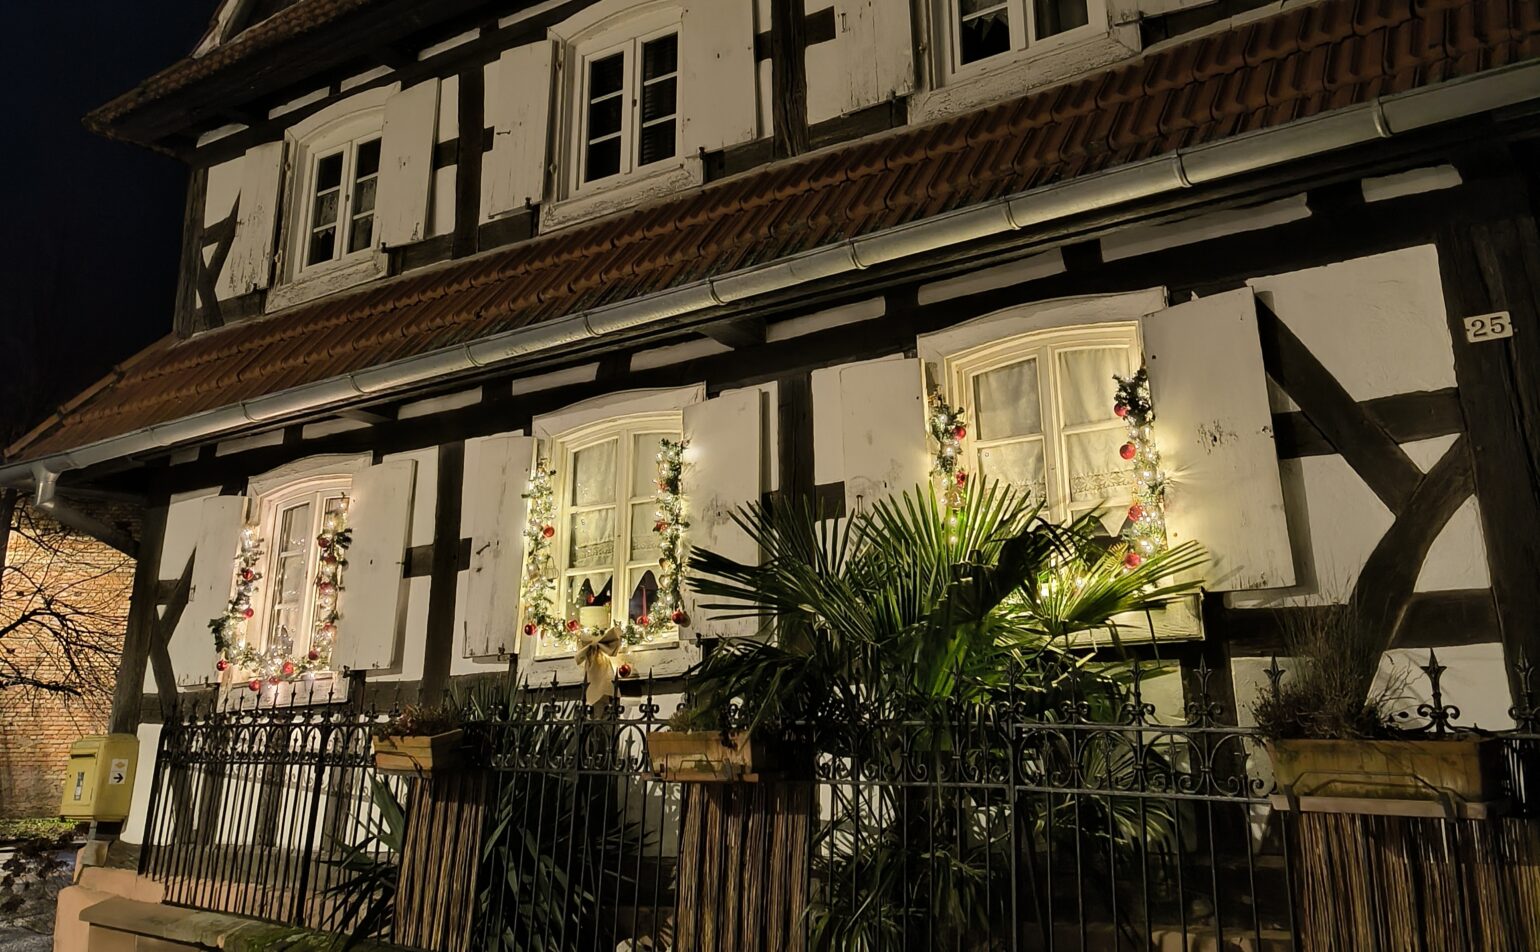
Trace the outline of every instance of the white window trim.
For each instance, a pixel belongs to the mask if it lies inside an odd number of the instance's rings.
[[[672,0],[637,5],[621,0],[602,0],[550,29],[549,36],[558,42],[559,109],[555,110],[555,199],[541,206],[541,229],[551,230],[611,213],[704,183],[703,167],[698,156],[685,154],[683,133],[691,91],[687,89],[682,7]],[[590,182],[582,182],[589,62],[629,46],[626,93],[635,96],[640,86],[640,44],[671,32],[680,38],[675,122],[676,156],[644,166],[636,166],[633,159],[639,144],[633,128],[638,105],[634,103],[623,113],[622,135],[626,150],[621,173]]]
[[[283,513],[294,506],[309,502],[313,505],[306,539],[304,580],[309,593],[318,568],[318,546],[313,541],[320,531],[324,514],[324,500],[340,495],[351,495],[352,475],[345,473],[331,473],[307,477],[266,493],[255,500],[259,538],[263,540],[262,582],[258,584],[252,602],[254,627],[248,623],[248,641],[265,648],[272,636],[272,613],[275,607],[274,587],[277,583],[277,560],[280,554],[278,541]],[[315,606],[313,594],[305,599],[294,650],[296,655],[308,651],[313,627]],[[335,672],[317,672],[317,677],[334,676]]]
[[[946,83],[960,81],[1001,68],[1007,68],[1024,60],[1107,34],[1109,21],[1107,0],[1086,0],[1088,21],[1085,25],[1040,39],[1033,39],[1036,28],[1034,0],[1006,0],[1010,32],[1010,47],[1007,51],[967,64],[962,63],[958,22],[961,0],[930,0],[933,13],[934,35],[941,40],[935,46],[937,75]]]
[[[287,157],[286,166],[285,210],[280,238],[280,279],[268,293],[266,308],[269,312],[309,301],[384,276],[389,262],[379,240],[380,193],[376,192],[374,239],[369,247],[312,265],[306,265],[314,199],[314,178],[319,159],[346,148],[342,187],[351,192],[353,156],[357,144],[383,137],[385,102],[400,88],[398,83],[365,91],[334,104],[291,126],[285,133]],[[345,249],[344,225],[351,202],[340,202],[337,239]]]

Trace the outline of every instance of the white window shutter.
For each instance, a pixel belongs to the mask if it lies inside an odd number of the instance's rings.
[[[240,533],[244,525],[247,499],[241,496],[211,496],[202,500],[199,529],[194,556],[193,572],[188,601],[169,642],[168,651],[178,685],[196,684],[214,676],[217,657],[209,621],[226,612],[233,589],[236,557],[240,547]],[[164,566],[165,570],[180,573],[183,566]]]
[[[234,237],[219,282],[217,293],[220,299],[242,295],[269,286],[272,274],[284,167],[284,142],[280,140],[254,147],[246,152],[241,163],[241,181]]]
[[[521,581],[523,577],[524,533],[529,501],[524,497],[534,462],[535,438],[516,435],[502,435],[467,441],[462,523],[471,539],[471,555],[466,591],[464,656],[485,657],[518,650]]]
[[[836,50],[844,72],[842,113],[846,114],[913,92],[915,71],[911,25],[910,0],[836,0]]]
[[[1201,570],[1209,591],[1229,591],[1283,587],[1295,580],[1252,290],[1238,289],[1185,303],[1151,314],[1143,321],[1143,338],[1156,420],[1154,435],[1168,477],[1166,523],[1172,545],[1195,539],[1206,548],[1210,562]]]
[[[483,159],[482,216],[485,220],[543,200],[554,80],[555,43],[547,39],[506,50],[499,59],[486,67],[486,118],[494,133],[493,146]],[[478,130],[461,130],[462,148],[474,147]]]
[[[756,139],[758,126],[757,79],[754,51],[754,0],[689,0],[682,13],[680,48],[682,77],[683,135],[685,155],[693,155],[701,150],[712,151]]]
[[[395,660],[396,636],[401,626],[406,587],[404,568],[414,494],[415,460],[401,459],[372,466],[354,476],[348,518],[352,533],[339,608],[339,629],[331,663],[335,669],[363,670],[390,667]]]
[[[379,223],[379,240],[388,247],[405,245],[427,237],[439,103],[439,80],[435,78],[417,84],[394,94],[386,101],[382,132],[377,212]]]
[[[847,514],[855,514],[880,498],[898,495],[928,481],[930,465],[927,444],[922,362],[917,358],[858,363],[842,368],[839,373],[846,507]]]
[[[761,556],[757,545],[732,518],[735,511],[760,499],[763,488],[763,432],[767,410],[764,392],[755,388],[731,392],[683,409],[683,430],[688,446],[682,480],[689,529],[686,539],[690,547],[709,550],[744,563],[756,564]],[[719,619],[721,613],[699,607],[699,599],[685,584],[685,604],[691,618],[690,631],[706,637],[736,637],[754,634],[761,625],[755,618]]]

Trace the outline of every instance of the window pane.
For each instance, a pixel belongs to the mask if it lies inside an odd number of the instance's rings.
[[[308,548],[310,540],[311,517],[309,502],[285,510],[283,514],[280,541],[281,551],[303,550]]]
[[[307,576],[305,569],[305,553],[281,556],[278,562],[275,589],[278,601],[284,603],[297,603],[301,600],[305,587]]]
[[[1066,435],[1064,439],[1069,478],[1070,498],[1071,503],[1099,503],[1105,501],[1114,504],[1122,503],[1134,484],[1131,464],[1120,457],[1119,449],[1127,440],[1126,430],[1120,427],[1088,433]]]
[[[573,515],[569,524],[569,567],[587,567],[611,564],[614,558],[615,540],[615,514],[613,509],[602,509]]]
[[[645,166],[674,156],[676,139],[674,120],[669,120],[648,126],[642,130],[638,161],[638,165]]]
[[[320,159],[317,164],[316,183],[316,193],[337,188],[341,185],[343,157],[340,152]]]
[[[376,139],[359,145],[358,149],[355,174],[355,180],[359,180],[376,174],[379,170],[380,148],[380,140]]]
[[[644,43],[642,48],[643,66],[642,75],[644,81],[652,79],[677,72],[677,35],[669,35]]]
[[[358,183],[355,190],[352,212],[355,216],[372,211],[375,207],[378,178],[370,178]]]
[[[967,64],[1008,51],[1010,47],[1009,15],[1007,6],[997,0],[960,0],[959,47],[961,62]]]
[[[369,248],[372,244],[373,215],[365,215],[354,220],[350,233],[348,249],[349,253]]]
[[[586,506],[613,502],[615,489],[616,440],[609,440],[575,452],[572,456],[571,492],[570,499],[574,506]]]
[[[620,92],[623,86],[624,64],[624,53],[616,53],[590,63],[590,77],[589,96],[591,100],[613,93]]]
[[[592,181],[616,174],[620,171],[621,140],[617,137],[599,143],[590,145],[587,150],[587,160],[585,170],[585,181]]]
[[[650,123],[675,114],[677,110],[677,79],[672,77],[643,85],[642,97],[642,123]]]
[[[637,580],[630,590],[627,605],[627,618],[633,620],[649,614],[654,610],[657,600],[658,584],[655,573],[650,570],[641,570],[639,578],[634,569],[631,576]]]
[[[596,572],[576,573],[568,577],[568,602],[566,608],[565,617],[569,619],[577,619],[580,608],[612,604],[613,588],[611,571],[605,570]]]
[[[312,223],[313,227],[334,224],[337,219],[340,192],[331,191],[324,194],[318,195],[316,199]]]
[[[307,264],[317,264],[331,259],[334,253],[335,239],[335,228],[326,228],[313,234],[307,259]]]
[[[590,102],[588,110],[588,133],[587,137],[590,142],[621,132],[622,123],[622,110],[624,96],[611,96],[606,98]]]
[[[1128,370],[1128,351],[1124,348],[1097,348],[1063,352],[1059,354],[1061,412],[1064,425],[1071,426],[1115,419],[1113,404],[1116,386],[1113,374],[1126,374]]]
[[[978,440],[996,440],[1015,436],[1034,435],[1042,432],[1038,385],[1038,372],[1035,358],[978,375],[973,382],[976,412],[975,429]]]
[[[655,433],[638,434],[633,437],[633,467],[631,496],[636,497],[653,497],[657,494],[658,464],[657,458],[661,450],[660,442],[667,434]]]
[[[1034,501],[1044,501],[1046,487],[1044,475],[1043,447],[1040,439],[980,449],[979,454],[980,475],[987,480],[1000,482],[1030,492]]]
[[[1035,35],[1040,39],[1080,27],[1088,24],[1088,8],[1085,0],[1034,0]]]
[[[633,504],[631,508],[631,531],[629,561],[655,560],[659,553],[659,537],[653,530],[658,520],[656,504],[651,502]]]

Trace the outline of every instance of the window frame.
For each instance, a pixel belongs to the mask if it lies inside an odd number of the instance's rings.
[[[257,534],[264,548],[261,564],[262,580],[252,598],[253,615],[248,625],[248,641],[254,646],[265,650],[274,635],[274,612],[279,604],[275,598],[278,581],[278,563],[282,555],[279,543],[284,514],[300,505],[310,504],[312,508],[306,540],[304,576],[306,589],[312,593],[303,603],[303,614],[298,629],[302,636],[295,638],[291,656],[298,657],[309,651],[313,635],[316,608],[313,587],[319,567],[320,546],[314,541],[321,530],[327,501],[339,497],[351,498],[353,475],[348,472],[328,472],[299,478],[264,490],[255,499]],[[334,675],[332,671],[316,671],[317,678]],[[346,637],[339,626],[338,638]]]
[[[961,55],[961,0],[931,0],[932,21],[942,42],[935,44],[938,60],[937,75],[947,84],[994,72],[1046,52],[1108,34],[1110,27],[1105,0],[1086,0],[1087,24],[1037,39],[1036,4],[1031,0],[1004,0],[1011,43],[1006,51],[964,64]]]
[[[676,4],[655,4],[639,10],[622,8],[610,13],[608,4],[601,3],[550,32],[558,40],[567,77],[563,86],[561,121],[564,125],[557,202],[589,197],[685,170],[691,157],[684,154],[684,127],[689,94],[685,87],[685,45],[683,33],[683,10]],[[620,172],[585,182],[590,64],[619,51],[624,54],[622,97],[626,104],[622,114],[622,159]],[[638,164],[641,142],[642,45],[669,35],[676,36],[674,155],[645,165]]]
[[[631,545],[631,507],[655,499],[655,493],[639,497],[631,494],[636,471],[635,437],[656,434],[661,438],[681,439],[683,431],[683,411],[675,410],[637,413],[608,417],[559,433],[552,438],[550,457],[557,468],[555,483],[555,534],[552,540],[552,570],[557,580],[551,609],[566,618],[570,580],[578,571],[570,565],[570,524],[575,509],[601,509],[607,506],[575,507],[570,502],[575,469],[573,463],[577,452],[614,440],[617,444],[613,497],[607,507],[615,511],[613,534],[614,550],[608,566],[591,566],[587,573],[609,570],[612,580],[611,621],[621,621],[612,606],[629,604],[631,587],[630,572],[646,564],[629,558]],[[536,647],[535,661],[573,656],[574,651],[542,638]],[[670,626],[644,648],[673,646],[679,643],[678,627]]]
[[[375,183],[375,203],[368,213],[372,217],[370,242],[362,248],[348,251],[355,211],[354,207],[358,182],[356,174],[358,155],[362,148],[371,143],[383,143],[383,129],[364,132],[354,138],[307,150],[307,172],[302,183],[304,202],[295,230],[297,234],[295,278],[341,266],[346,263],[373,255],[378,247],[380,160],[372,176]],[[310,262],[311,240],[318,229],[314,222],[320,164],[326,159],[340,154],[343,160],[340,175],[337,216],[333,224],[333,252],[330,257],[316,262]]]
[[[1064,426],[1059,355],[1072,351],[1123,347],[1128,355],[1124,373],[1135,371],[1143,349],[1139,323],[1118,321],[1047,328],[984,343],[945,357],[942,366],[943,391],[948,402],[963,409],[971,437],[963,441],[963,467],[972,475],[981,475],[979,460],[978,415],[974,381],[983,374],[1032,359],[1037,359],[1039,408],[1042,419],[1043,476],[1046,492],[1045,511],[1049,519],[1060,521],[1100,508],[1114,516],[1117,511],[1116,500],[1110,498],[1088,503],[1074,503],[1071,497],[1065,437],[1081,433],[1111,431],[1124,427],[1122,420]],[[1110,378],[1106,383],[1108,408],[1112,406],[1115,384]]]

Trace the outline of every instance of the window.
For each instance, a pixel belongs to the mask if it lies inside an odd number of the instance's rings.
[[[1113,411],[1114,374],[1125,375],[1137,367],[1137,328],[1131,324],[1110,324],[1037,333],[977,348],[947,361],[948,400],[965,408],[970,433],[964,444],[967,468],[977,477],[1011,483],[1046,503],[1052,519],[1070,519],[1102,506],[1108,508],[1114,532],[1120,523],[1121,507],[1132,487],[1132,473],[1118,451],[1127,439],[1126,425]]]
[[[380,160],[380,139],[376,137],[348,143],[339,149],[318,154],[312,164],[305,267],[313,266],[372,248],[374,241],[375,207]]]
[[[303,657],[314,647],[329,656],[331,632],[317,633],[336,595],[322,595],[315,582],[329,570],[323,563],[324,552],[317,540],[324,528],[335,528],[349,505],[350,476],[333,476],[306,480],[265,494],[259,505],[259,536],[264,540],[267,562],[255,597],[254,616],[260,622],[249,634],[266,652],[276,650],[286,657]]]
[[[633,39],[583,58],[580,129],[580,183],[588,183],[624,174],[676,157],[679,149],[678,94],[679,67],[677,31]]]
[[[658,595],[659,543],[653,528],[657,521],[657,458],[661,439],[679,439],[683,424],[678,412],[627,417],[583,428],[559,441],[554,458],[558,466],[558,521],[554,549],[556,568],[559,573],[555,608],[566,620],[580,620],[581,610],[608,607],[610,620],[635,620],[649,612]]]
[[[1014,50],[1021,50],[1089,24],[1092,0],[941,0],[943,22],[950,41],[950,72],[995,58]]]

